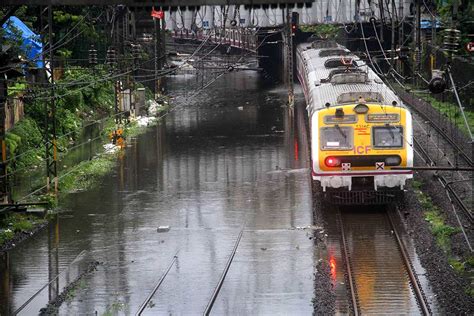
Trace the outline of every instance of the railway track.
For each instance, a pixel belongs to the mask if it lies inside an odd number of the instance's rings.
[[[473,142],[465,135],[445,116],[431,106],[428,102],[424,101],[401,89],[395,89],[403,101],[411,105],[413,118],[414,140],[414,145],[416,152],[424,161],[428,166],[449,167],[454,169],[458,167],[474,168],[473,155]],[[436,175],[439,181],[446,190],[450,199],[458,206],[471,225],[474,218],[472,212],[472,194],[473,190],[472,183],[472,172],[455,171],[437,171]],[[461,220],[457,219],[461,227],[462,225]]]
[[[228,259],[224,269],[218,282],[211,296],[203,314],[207,316],[209,315],[218,296],[233,260],[243,234],[245,228],[242,228],[237,238],[232,251]],[[154,296],[178,258],[179,250],[173,257],[172,259],[158,281],[157,281],[152,290],[149,294],[141,304],[137,311],[135,315],[138,316],[142,315],[146,308],[150,303]]]
[[[342,254],[344,259],[351,304],[354,315],[365,314],[415,314],[430,315],[431,312],[413,268],[407,252],[389,212],[340,213],[337,218],[340,224],[342,247]]]
[[[234,247],[230,255],[217,285],[216,286],[214,291],[209,301],[203,314],[203,315],[208,316],[208,314],[209,316],[213,306],[222,286],[228,271],[231,265],[236,252],[243,234],[244,229],[245,225],[244,225],[241,230],[234,245]]]
[[[465,162],[470,167],[474,166],[473,154],[472,150],[473,142],[466,136],[461,133],[456,126],[453,125],[449,119],[431,106],[428,102],[424,101],[401,89],[396,89],[397,93],[401,97],[403,101],[411,105],[411,109],[421,117],[440,135]]]
[[[465,136],[460,134],[456,127],[423,100],[419,100],[402,91],[400,94],[404,101],[411,104],[413,111],[414,144],[415,151],[428,166],[447,167],[455,169],[457,167],[473,167],[472,153],[464,148],[472,148],[472,144]],[[463,227],[466,222],[472,224],[474,220],[474,216],[472,213],[472,194],[473,190],[472,181],[472,173],[458,170],[444,171],[439,170],[435,174],[438,180],[445,189],[448,197],[452,201],[454,215],[463,234],[469,249],[473,249],[467,233]],[[462,212],[462,217],[460,217],[454,205]]]
[[[178,258],[178,251],[173,257],[167,268],[159,279],[150,293],[142,303],[139,308],[135,315],[137,316],[141,315],[152,299],[154,295],[163,282],[166,277],[174,264]]]

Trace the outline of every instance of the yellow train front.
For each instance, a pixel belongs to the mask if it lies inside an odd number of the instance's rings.
[[[314,112],[311,119],[312,167],[312,177],[319,182],[325,195],[334,204],[380,204],[392,202],[402,191],[408,179],[412,178],[412,171],[406,170],[393,170],[392,167],[413,167],[412,130],[412,120],[410,112],[405,108],[395,105],[385,105],[361,102],[345,104],[321,109]]]
[[[396,170],[393,168],[413,167],[413,150],[412,119],[411,114],[398,97],[364,61],[339,44],[329,41],[314,41],[309,43],[303,43],[297,46],[296,55],[297,76],[302,86],[305,97],[310,126],[311,140],[312,177],[316,185],[320,186],[329,202],[336,204],[383,204],[393,202],[402,192],[407,180],[413,177],[411,169]]]

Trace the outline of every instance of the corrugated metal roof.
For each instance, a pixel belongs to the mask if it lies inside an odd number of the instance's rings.
[[[334,84],[329,82],[325,83],[321,83],[321,79],[325,79],[329,77],[330,72],[336,68],[326,68],[324,64],[327,60],[337,58],[336,56],[319,57],[319,52],[326,49],[312,49],[309,43],[298,45],[298,58],[303,59],[298,61],[298,63],[304,63],[307,70],[306,77],[309,85],[308,90],[311,95],[309,97],[312,102],[307,106],[310,113],[322,108],[327,103],[336,106],[338,97],[343,93],[353,92],[351,93],[378,92],[383,98],[383,103],[390,106],[394,100],[402,107],[403,103],[389,87],[383,83],[379,76],[358,57],[351,54],[345,56],[345,58],[352,58],[356,63],[358,68],[367,72],[369,80],[365,83],[350,83]],[[347,50],[344,46],[338,45],[339,48]]]

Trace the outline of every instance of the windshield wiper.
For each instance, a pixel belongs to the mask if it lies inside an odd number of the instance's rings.
[[[393,140],[395,140],[395,135],[392,129],[397,129],[396,127],[392,127],[391,125],[387,123],[386,126],[387,128],[388,126],[388,130]]]
[[[335,126],[342,136],[346,139],[347,139],[347,136],[338,124],[335,124]]]

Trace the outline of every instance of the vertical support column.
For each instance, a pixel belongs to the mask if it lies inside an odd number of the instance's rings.
[[[288,105],[293,108],[294,105],[294,89],[293,85],[294,77],[293,79],[294,74],[293,60],[293,41],[291,25],[291,21],[290,10],[287,4],[286,11],[286,31],[285,33],[287,41],[286,45],[287,55],[287,77],[288,83],[287,81],[288,89]]]
[[[414,72],[414,84],[417,85],[418,81],[417,75],[420,73],[421,67],[421,29],[420,25],[421,21],[421,0],[416,0],[416,9],[415,30],[415,48],[414,53],[415,51],[414,62],[415,67]]]
[[[384,40],[384,32],[383,28],[385,21],[384,3],[383,0],[379,0],[380,18],[380,36],[379,34],[381,44],[383,44]],[[393,14],[392,15],[393,17]]]
[[[132,66],[132,71],[129,77],[129,83],[128,87],[129,93],[128,98],[129,96],[130,114],[132,117],[136,117],[135,108],[135,98],[133,97],[133,93],[135,90],[135,78],[138,66],[137,64],[138,62],[137,57],[136,59],[138,53],[136,45],[135,28],[135,12],[134,8],[130,8],[132,9],[127,12],[128,20],[127,28],[128,30],[128,37],[131,44]]]
[[[161,28],[160,44],[161,44],[159,52],[159,70],[163,69],[164,66],[166,62],[166,24],[164,16],[158,23],[161,23]],[[160,90],[161,88],[161,79],[160,81]]]
[[[161,69],[161,61],[160,63],[161,57],[161,22],[158,18],[153,18],[154,26],[154,68],[155,80],[154,89],[155,99],[160,95],[161,83],[158,75],[158,71]]]
[[[396,22],[398,22],[398,47],[400,50],[400,55],[404,41],[404,22],[400,22],[400,20]],[[399,10],[398,15],[399,19],[404,16],[404,0],[400,0],[402,1],[399,1]],[[403,68],[401,59],[397,64],[398,68],[397,70],[401,73],[403,72]]]
[[[48,230],[48,273],[50,282],[48,285],[48,298],[50,302],[54,300],[58,297],[60,288],[59,285],[59,278],[57,278],[59,271],[59,218],[56,214],[55,217],[49,224]]]
[[[10,197],[9,182],[7,168],[7,155],[5,137],[6,132],[5,127],[5,122],[7,99],[7,78],[5,73],[0,78],[0,138],[1,152],[0,179],[0,203],[10,203]]]
[[[50,93],[50,101],[45,103],[45,133],[44,137],[46,153],[46,188],[48,192],[51,190],[51,184],[53,184],[55,194],[57,194],[58,187],[57,166],[56,120],[55,117],[56,112],[55,99],[54,63],[53,30],[53,22],[52,18],[53,14],[52,4],[42,8],[41,16],[43,48],[48,47],[44,52],[43,55],[45,70],[46,80],[49,81]]]
[[[396,47],[395,38],[395,29],[396,25],[395,16],[396,16],[395,11],[396,11],[395,0],[392,0],[391,3],[391,55],[391,66],[393,70],[395,67],[395,63],[394,65],[395,59],[395,51]]]

